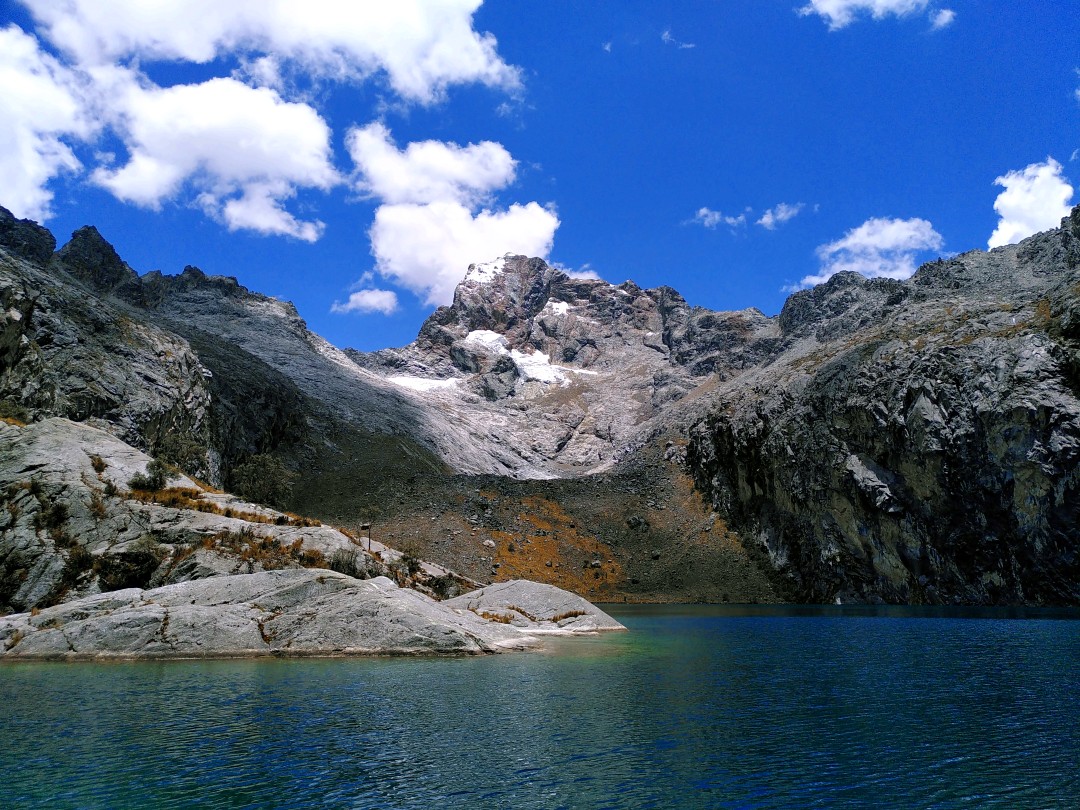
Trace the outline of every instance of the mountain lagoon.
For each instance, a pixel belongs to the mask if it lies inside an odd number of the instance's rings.
[[[631,632],[548,642],[547,652],[466,658],[290,659],[55,664],[22,663],[0,666],[1,807],[665,808],[880,807],[1079,807],[1080,792],[1080,612],[842,607],[606,606]]]

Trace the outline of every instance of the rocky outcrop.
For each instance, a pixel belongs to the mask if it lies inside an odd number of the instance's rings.
[[[6,498],[0,516],[0,610],[32,610],[0,618],[0,658],[159,658],[279,655],[466,654],[526,649],[535,644],[507,621],[431,599],[437,592],[459,591],[467,581],[449,571],[368,539],[361,540],[319,523],[247,503],[208,488],[174,470],[161,471],[153,460],[106,432],[55,417],[25,426],[0,423],[0,489]],[[517,601],[532,608],[547,632],[578,632],[615,624],[585,601],[551,586],[517,582],[511,590]],[[386,577],[392,573],[405,588]],[[478,594],[479,605],[491,602]]]
[[[184,338],[139,318],[123,304],[63,272],[63,259],[45,267],[0,251],[0,293],[6,308],[0,315],[0,393],[8,408],[27,421],[53,416],[100,424],[127,442],[149,448],[171,436],[184,436],[204,447],[208,444],[209,373]],[[108,262],[84,256],[86,273],[107,272]],[[213,477],[215,459],[206,456],[196,473]]]
[[[623,630],[627,629],[594,605],[579,596],[549,585],[525,580],[513,580],[490,585],[484,588],[443,602],[445,606],[469,611],[491,621],[507,624],[533,634],[592,633],[602,631]]]
[[[0,422],[0,491],[4,500],[0,515],[0,610],[27,610],[134,585],[142,587],[224,574],[248,573],[269,568],[324,567],[333,563],[336,554],[348,556],[353,574],[371,576],[387,573],[388,567],[365,551],[362,543],[334,528],[242,501],[173,471],[156,491],[136,491],[131,483],[145,474],[152,459],[106,432],[84,424],[53,418],[20,427]]]
[[[52,257],[57,241],[48,230],[37,223],[26,219],[17,219],[6,209],[0,207],[0,247],[14,256],[19,257],[40,265],[48,264]]]
[[[90,597],[47,609],[0,618],[0,659],[161,658],[192,658],[258,656],[465,654],[490,653],[532,648],[537,643],[512,627],[480,618],[469,611],[455,611],[412,590],[400,588],[384,576],[364,581],[330,571],[293,570],[218,577],[145,590],[131,588]]]
[[[764,545],[788,595],[801,601],[996,604],[1080,604],[1080,275],[1076,258],[1080,244],[1080,216],[1076,212],[1059,229],[989,253],[975,252],[926,265],[908,282],[871,281],[846,273],[790,298],[779,318],[784,348],[769,366],[754,370],[721,391],[714,413],[693,428],[688,458],[698,482],[734,529]]]

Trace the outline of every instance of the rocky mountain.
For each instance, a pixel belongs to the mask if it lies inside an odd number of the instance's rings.
[[[788,592],[806,601],[962,602],[968,604],[1080,604],[1080,211],[1077,207],[1058,229],[988,253],[977,251],[923,266],[909,282],[869,281],[848,273],[790,298],[778,319],[784,350],[725,389],[709,416],[692,428],[688,459],[698,485],[741,533],[763,543]]]
[[[220,487],[238,486],[237,472],[252,458],[274,457],[301,474],[287,504],[295,511],[352,528],[368,522],[379,538],[483,582],[525,578],[554,583],[594,598],[729,601],[778,600],[1080,604],[1077,457],[1080,440],[1080,214],[1016,246],[930,263],[905,283],[844,274],[791,297],[777,318],[752,310],[719,313],[688,305],[674,290],[572,278],[539,260],[514,255],[470,267],[450,306],[436,310],[411,345],[367,354],[334,348],[309,331],[292,306],[190,267],[177,276],[134,273],[94,228],[82,228],[58,252],[48,231],[0,214],[0,404],[9,418],[32,424],[60,416],[103,430]]]

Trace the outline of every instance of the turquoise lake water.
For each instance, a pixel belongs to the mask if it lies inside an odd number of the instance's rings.
[[[1076,808],[1080,806],[1080,625],[1077,612],[1011,614],[852,608],[611,607],[632,632],[553,643],[549,652],[458,659],[272,660],[91,664],[23,664],[0,666],[0,807],[664,808],[893,807]]]

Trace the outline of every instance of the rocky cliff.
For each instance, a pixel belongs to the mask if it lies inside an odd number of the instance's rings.
[[[868,280],[842,273],[819,287],[793,295],[779,316],[782,344],[775,358],[723,390],[710,415],[692,428],[688,461],[698,484],[737,531],[767,548],[783,590],[799,600],[988,604],[1079,604],[1080,596],[1080,208],[1060,228],[988,253],[974,252],[924,266],[907,282]]]

